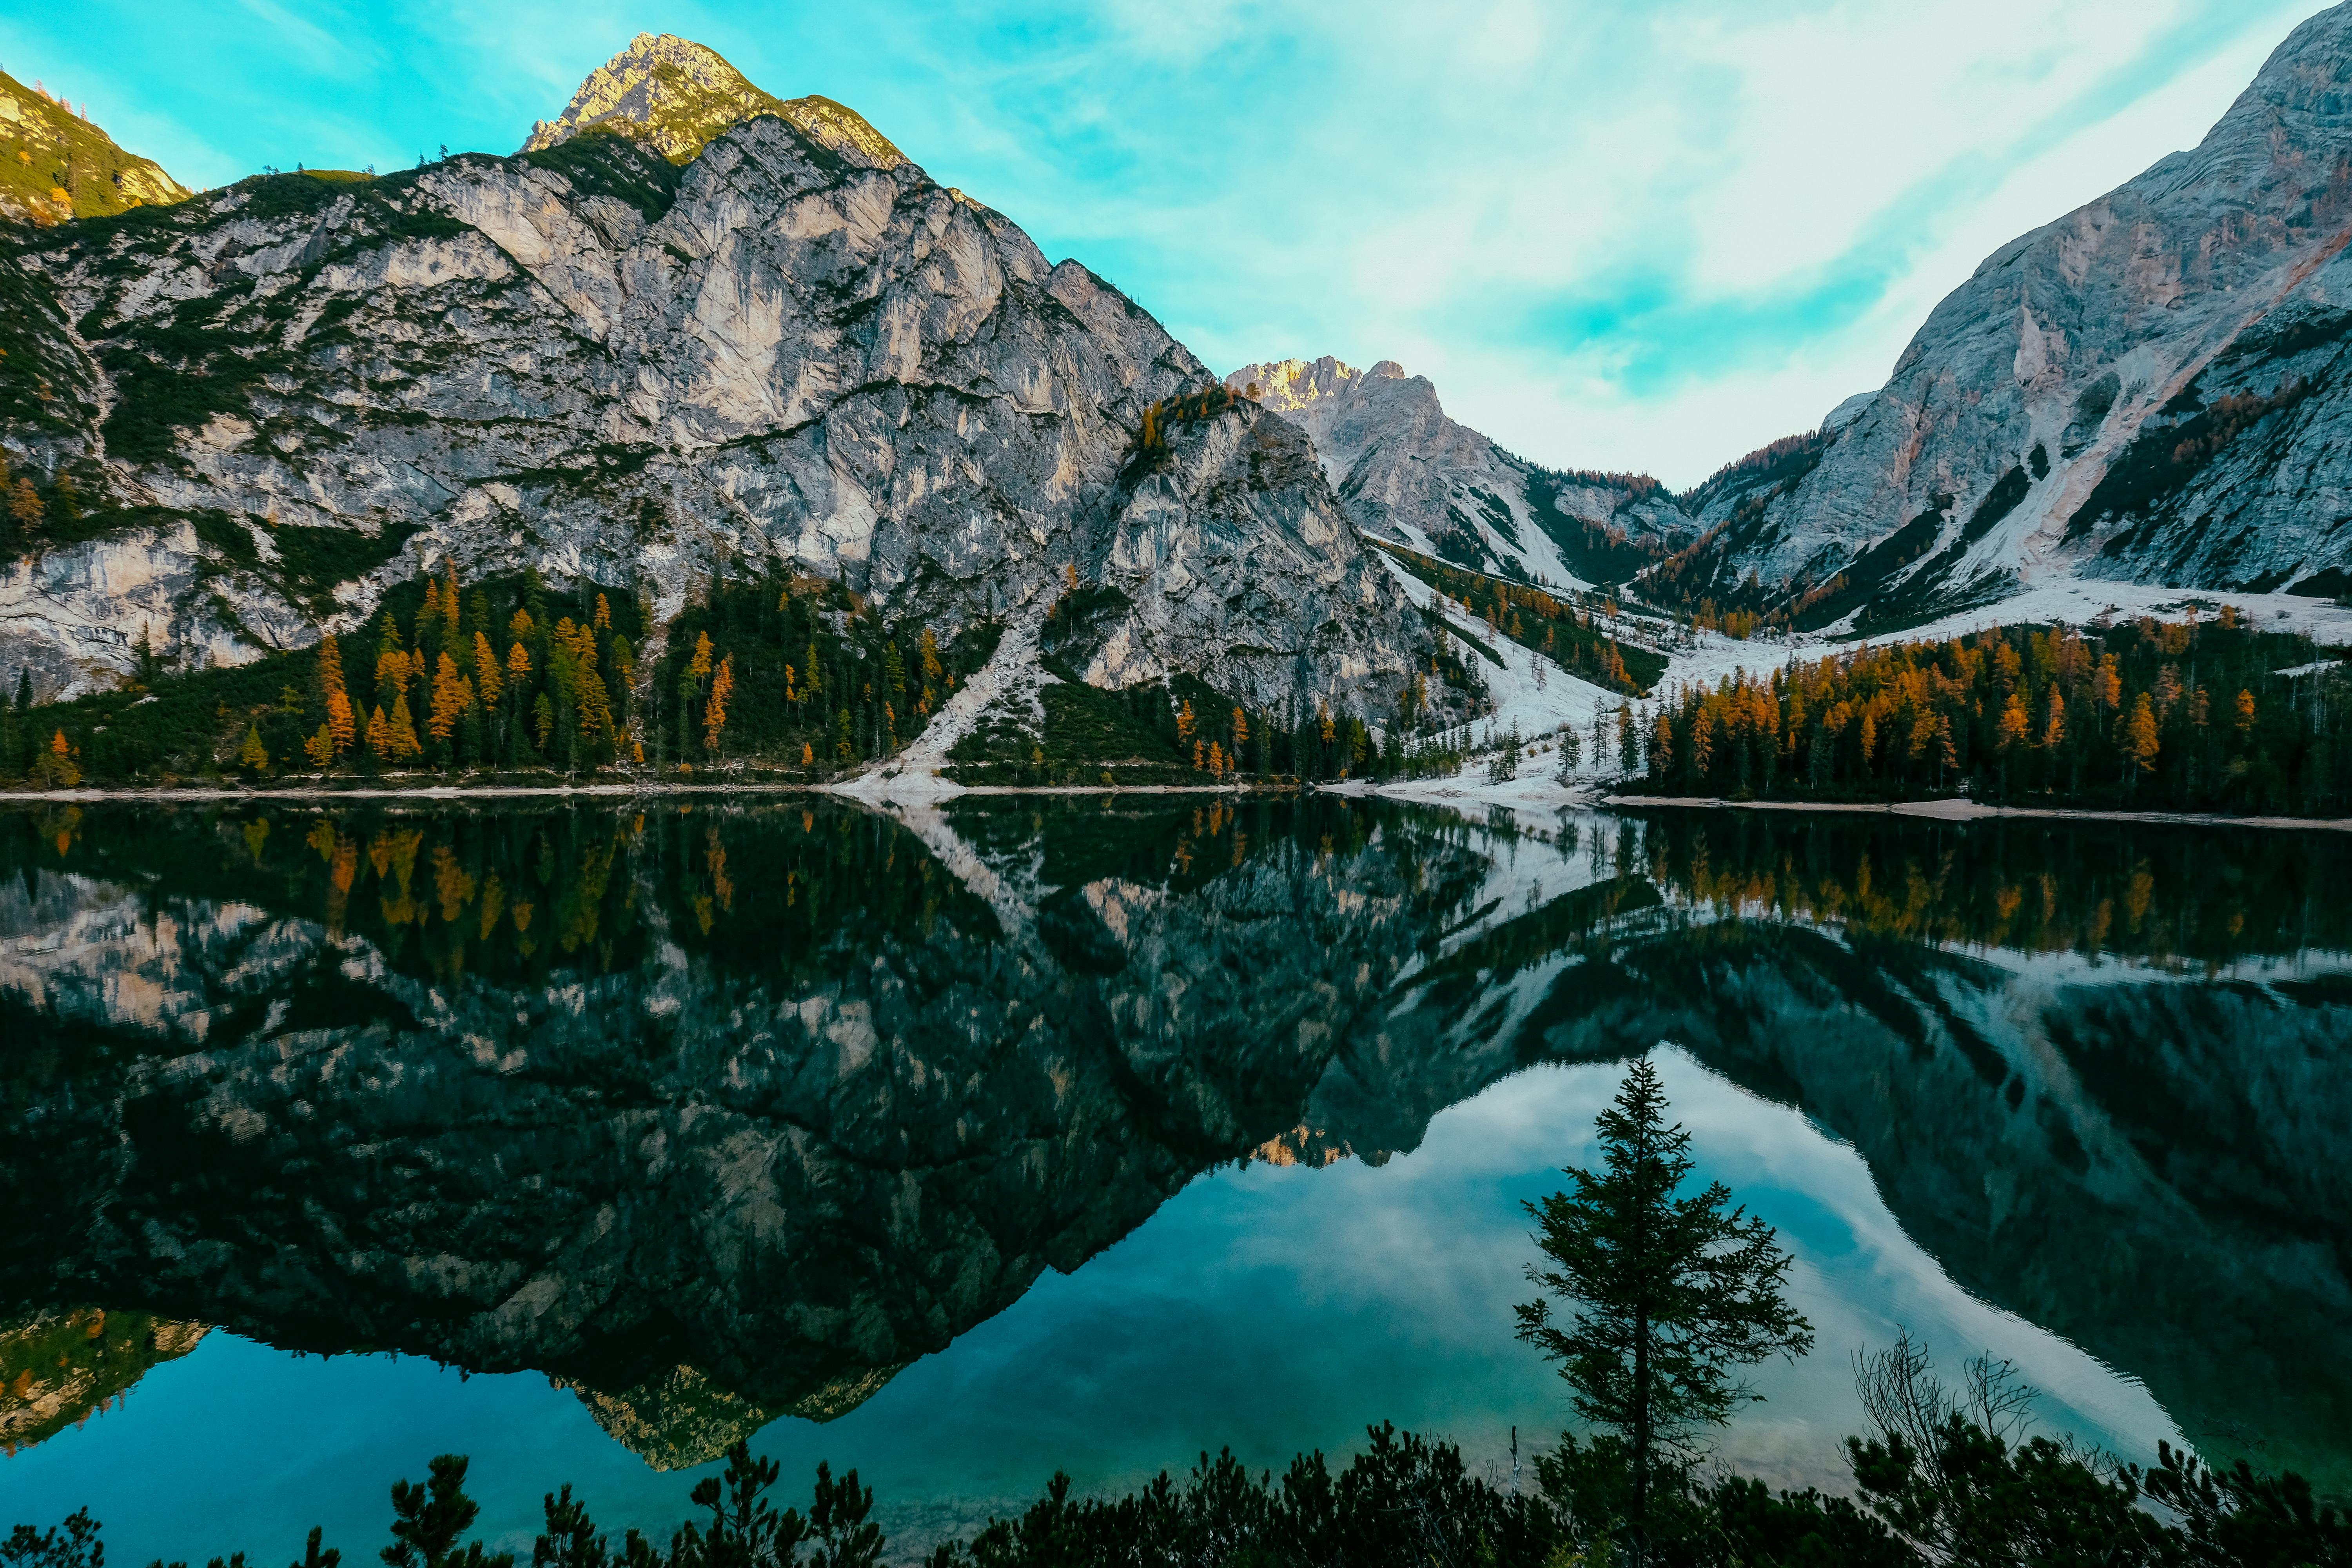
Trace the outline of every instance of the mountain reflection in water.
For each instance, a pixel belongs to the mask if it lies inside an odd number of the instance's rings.
[[[1730,813],[1567,817],[1537,837],[1440,813],[1363,802],[1053,797],[878,813],[840,803],[419,810],[269,802],[217,810],[57,806],[0,814],[0,1185],[17,1221],[0,1262],[0,1354],[93,1309],[226,1328],[283,1350],[403,1350],[476,1371],[544,1371],[575,1392],[606,1430],[657,1467],[693,1465],[782,1414],[830,1420],[1020,1299],[1045,1269],[1076,1270],[1220,1164],[1376,1162],[1418,1147],[1433,1116],[1530,1063],[1612,1061],[1665,1038],[1742,1089],[1800,1110],[1859,1152],[1901,1227],[1964,1289],[2070,1340],[2146,1387],[2199,1444],[2352,1486],[2352,1377],[2342,1355],[2352,1314],[2352,975],[2347,845],[2326,834]],[[43,1383],[45,1434],[79,1396]]]

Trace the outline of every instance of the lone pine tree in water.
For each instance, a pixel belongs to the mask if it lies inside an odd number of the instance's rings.
[[[1701,1425],[1723,1425],[1739,1403],[1755,1395],[1731,1373],[1774,1353],[1802,1354],[1811,1347],[1812,1330],[1781,1293],[1791,1258],[1777,1246],[1773,1228],[1735,1205],[1719,1182],[1686,1197],[1675,1195],[1693,1169],[1687,1131],[1666,1122],[1667,1101],[1655,1069],[1646,1058],[1634,1062],[1612,1105],[1596,1121],[1604,1159],[1600,1173],[1569,1167],[1574,1189],[1525,1205],[1539,1227],[1534,1238],[1549,1263],[1530,1266],[1528,1278],[1571,1309],[1568,1321],[1556,1320],[1549,1299],[1517,1306],[1520,1336],[1559,1364],[1580,1415],[1623,1434],[1632,1448],[1632,1531],[1636,1563],[1645,1555],[1649,1486],[1655,1448],[1680,1448]]]

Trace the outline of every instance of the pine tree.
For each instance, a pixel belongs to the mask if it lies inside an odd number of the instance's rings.
[[[1740,1402],[1755,1397],[1731,1373],[1777,1353],[1797,1356],[1811,1349],[1812,1330],[1782,1294],[1792,1258],[1779,1247],[1771,1226],[1735,1206],[1722,1184],[1676,1197],[1694,1167],[1685,1130],[1665,1122],[1666,1099],[1655,1069],[1645,1057],[1633,1062],[1612,1106],[1598,1118],[1602,1170],[1566,1169],[1574,1189],[1526,1205],[1548,1265],[1530,1266],[1527,1277],[1575,1314],[1565,1323],[1556,1320],[1548,1298],[1517,1307],[1520,1336],[1559,1364],[1580,1415],[1622,1433],[1632,1444],[1633,1561],[1644,1561],[1649,1489],[1656,1450],[1682,1451],[1698,1427],[1725,1424]]]
[[[462,1489],[468,1464],[465,1456],[442,1455],[430,1460],[428,1479],[423,1483],[397,1480],[390,1491],[394,1517],[391,1531],[394,1544],[383,1550],[381,1556],[387,1568],[512,1568],[511,1553],[488,1553],[478,1541],[459,1549],[458,1540],[473,1526],[480,1509]]]
[[[393,702],[404,695],[410,679],[410,665],[395,623],[387,614],[375,667],[376,705],[389,710]]]
[[[249,724],[247,734],[237,754],[238,765],[249,772],[257,773],[268,769],[269,754],[257,729],[257,724]]]
[[[422,754],[422,748],[415,731],[410,709],[404,696],[396,699],[390,712],[387,726],[388,755],[395,763]]]
[[[572,1499],[571,1484],[564,1484],[560,1493],[543,1494],[544,1529],[533,1544],[532,1568],[608,1568],[614,1560],[607,1538],[598,1533],[583,1502]]]
[[[60,729],[55,731],[48,748],[37,757],[31,771],[31,781],[37,787],[46,789],[72,789],[80,783],[81,772],[69,743]]]

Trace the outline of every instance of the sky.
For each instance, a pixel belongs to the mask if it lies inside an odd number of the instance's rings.
[[[637,31],[672,32],[709,45],[779,97],[820,93],[855,107],[933,176],[1006,213],[1055,259],[1074,256],[1128,292],[1219,373],[1258,360],[1332,354],[1358,366],[1390,358],[1433,381],[1449,415],[1549,466],[1651,472],[1677,489],[1882,382],[1930,308],[2000,245],[2094,198],[2202,136],[2315,0],[1097,0],[1045,4],[513,0],[495,5],[372,0],[0,0],[0,69],[60,94],[187,184],[222,184],[268,165],[404,167],[441,148],[508,153]]]

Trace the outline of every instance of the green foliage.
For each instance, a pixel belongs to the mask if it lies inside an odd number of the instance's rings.
[[[992,654],[1002,628],[990,622],[969,626],[944,640],[921,622],[889,623],[860,596],[831,579],[769,577],[714,584],[705,603],[690,605],[674,620],[653,683],[661,761],[696,765],[739,757],[820,777],[895,752],[926,728],[938,709]],[[729,669],[733,686],[719,704],[724,721],[713,736],[710,717],[720,668]],[[923,643],[928,634],[933,652],[927,667]]]
[[[294,363],[265,324],[236,325],[243,295],[201,296],[178,302],[165,317],[136,319],[110,333],[100,348],[100,357],[113,382],[118,398],[101,430],[110,456],[132,462],[162,461],[173,455],[176,430],[202,428],[215,415],[246,413],[251,392],[270,374],[290,372]]]
[[[1505,636],[1548,658],[1567,672],[1608,689],[1632,694],[1649,689],[1665,673],[1666,658],[1649,649],[1620,641],[1597,608],[1583,611],[1550,592],[1446,563],[1402,547],[1372,541],[1414,576],[1467,612],[1458,609],[1489,636]],[[1475,634],[1454,625],[1454,634],[1477,647]]]
[[[392,703],[375,679],[379,656],[389,646],[426,654],[426,673],[411,679],[406,701],[423,752],[412,760],[373,757],[362,742],[337,759],[329,773],[363,776],[391,766],[454,770],[572,772],[604,766],[631,756],[633,710],[624,670],[643,631],[633,598],[589,583],[559,598],[527,574],[478,584],[452,627],[445,616],[422,616],[427,584],[421,579],[394,586],[365,623],[339,638],[347,689],[362,737],[373,707]],[[303,745],[330,717],[314,646],[234,667],[158,672],[121,689],[32,708],[0,751],[0,776],[22,777],[35,762],[35,742],[61,730],[94,784],[153,783],[212,774],[236,765],[249,729],[257,734],[275,777],[304,773]],[[333,571],[384,545],[383,541],[304,542],[298,534],[294,551],[276,570],[291,593],[302,590],[293,562]],[[446,737],[427,733],[438,658],[446,652],[467,683],[468,694]],[[247,526],[225,513],[197,514],[215,547],[268,573]],[[491,704],[475,664],[477,633],[490,644],[501,695]],[[524,649],[528,673],[511,677],[504,661],[518,641]],[[587,662],[562,646],[567,624],[594,658]],[[518,637],[510,629],[514,611],[535,605],[530,628]],[[603,595],[613,625],[599,631],[589,626]],[[530,718],[543,703],[547,724],[543,739]]]
[[[352,528],[279,523],[269,533],[279,561],[277,568],[262,574],[293,603],[321,617],[333,613],[335,587],[366,575],[402,552],[409,540],[423,529],[421,524],[387,521],[373,536]]]
[[[58,435],[85,432],[98,415],[96,386],[88,362],[72,342],[68,319],[48,277],[12,255],[0,254],[0,425]],[[0,157],[0,170],[9,162]]]
[[[479,1507],[462,1489],[468,1462],[465,1456],[443,1455],[431,1459],[425,1482],[395,1481],[390,1492],[394,1517],[391,1530],[393,1543],[379,1553],[388,1568],[512,1568],[512,1553],[488,1553],[478,1542],[457,1544],[479,1514]]]
[[[581,196],[602,195],[624,202],[635,208],[648,223],[659,220],[674,204],[681,174],[678,167],[625,134],[593,125],[554,146],[519,154],[520,162],[562,174]]]
[[[2208,405],[2195,382],[2142,425],[2129,445],[2118,455],[2068,524],[2070,541],[2117,518],[2144,521],[2187,488],[2219,454],[2278,416],[2269,427],[2273,437],[2282,436],[2294,409],[2315,391],[2306,378],[2286,377],[2277,382],[2271,392],[2218,395]],[[2126,528],[2106,542],[2102,553],[2119,557],[2131,547],[2136,529]]]
[[[140,1312],[88,1308],[39,1314],[0,1326],[0,1410],[10,1415],[9,1441],[21,1449],[64,1431],[133,1385],[152,1368],[185,1353],[195,1343],[195,1328]]]
[[[84,1508],[66,1519],[60,1525],[41,1532],[29,1524],[17,1523],[8,1537],[0,1541],[0,1564],[7,1568],[102,1568],[103,1553],[100,1521],[94,1520]]]
[[[1811,1348],[1812,1331],[1782,1293],[1792,1258],[1779,1248],[1771,1227],[1735,1206],[1721,1183],[1678,1196],[1693,1168],[1687,1131],[1665,1122],[1666,1100],[1654,1068],[1645,1057],[1633,1062],[1612,1104],[1598,1120],[1603,1170],[1567,1169],[1574,1189],[1526,1205],[1549,1263],[1529,1268],[1529,1279],[1572,1308],[1572,1321],[1557,1321],[1548,1298],[1517,1307],[1519,1335],[1559,1364],[1579,1414],[1629,1438],[1633,1476],[1630,1520],[1638,1542],[1645,1530],[1648,1474],[1657,1447],[1682,1448],[1699,1427],[1724,1425],[1748,1392],[1732,1380],[1731,1371],[1776,1354],[1801,1355]]]
[[[1646,499],[1658,493],[1661,486],[1647,475],[1605,474],[1584,471],[1560,472],[1529,464],[1527,483],[1528,497],[1537,521],[1552,540],[1568,569],[1585,580],[1604,584],[1628,582],[1668,555],[1664,545],[1654,540],[1634,540],[1625,528],[1570,515],[1559,503],[1561,493],[1571,486],[1606,488],[1619,491],[1628,501]]]
[[[139,187],[161,188],[171,182],[152,161],[125,153],[101,129],[15,78],[0,73],[0,88],[19,106],[6,158],[0,158],[0,195],[34,212],[37,222],[56,222],[58,216],[51,200],[54,190],[65,191],[73,218],[118,214],[140,205]],[[16,157],[19,149],[33,154],[28,161]]]
[[[2055,1568],[2344,1568],[2352,1563],[2352,1528],[2294,1476],[2263,1477],[2241,1465],[2219,1473],[2165,1446],[2158,1467],[2144,1471],[2040,1436],[2011,1441],[1958,1414],[1933,1427],[1924,1447],[1895,1431],[1848,1441],[1858,1497],[1771,1489],[1754,1479],[1665,1458],[1648,1471],[1650,1531],[1638,1560],[1654,1568],[1902,1568],[2032,1563]],[[942,1540],[921,1560],[931,1568],[1193,1568],[1202,1565],[1344,1564],[1348,1568],[1425,1568],[1433,1563],[1538,1568],[1617,1563],[1635,1490],[1630,1446],[1613,1436],[1583,1441],[1570,1434],[1535,1461],[1537,1489],[1507,1489],[1469,1472],[1456,1448],[1381,1425],[1368,1429],[1363,1450],[1336,1470],[1321,1453],[1297,1455],[1281,1476],[1247,1470],[1227,1449],[1120,1498],[1078,1499],[1063,1473],[1024,1511],[992,1521],[970,1541]],[[545,1497],[532,1568],[877,1568],[887,1542],[871,1520],[873,1491],[820,1464],[808,1512],[773,1505],[778,1466],[736,1443],[722,1473],[694,1484],[691,1518],[659,1549],[631,1530],[616,1548],[568,1486]],[[478,1510],[462,1491],[465,1460],[443,1455],[425,1485],[395,1487],[394,1544],[380,1554],[392,1568],[488,1568],[506,1560],[460,1540]],[[100,1526],[83,1511],[45,1534],[21,1524],[0,1550],[5,1568],[100,1568]],[[302,1568],[332,1568],[314,1530]]]

